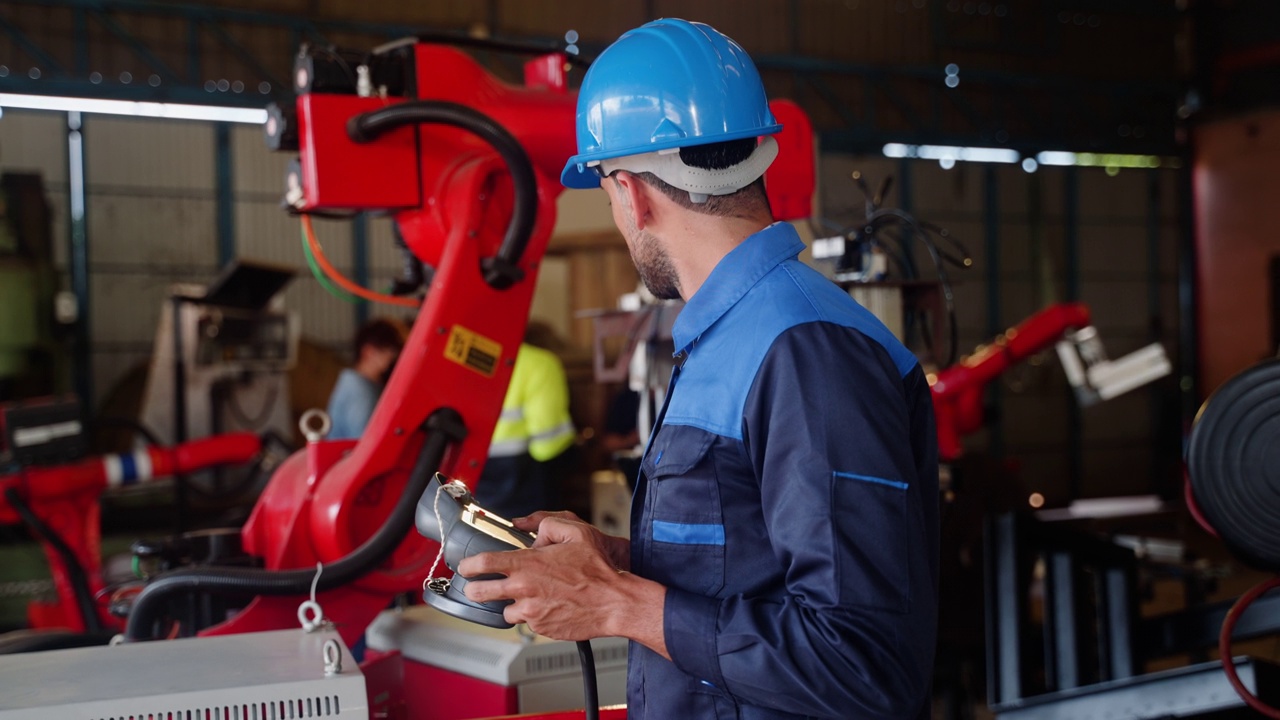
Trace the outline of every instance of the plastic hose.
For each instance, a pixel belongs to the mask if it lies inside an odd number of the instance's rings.
[[[85,625],[86,631],[91,634],[102,633],[104,629],[98,614],[85,570],[71,549],[61,537],[35,514],[15,489],[11,487],[6,489],[4,493],[6,500],[33,532],[52,546],[64,563],[67,575],[75,596],[77,608]]]
[[[300,236],[305,258],[314,277],[327,292],[341,300],[351,303],[359,302],[361,300],[335,286],[324,273],[318,264],[311,250],[305,225],[300,225]]]
[[[385,133],[403,126],[424,123],[449,125],[466,130],[479,137],[493,147],[503,159],[511,174],[515,192],[512,216],[500,245],[497,256],[483,260],[484,279],[492,288],[505,289],[521,279],[523,274],[517,267],[534,228],[537,210],[537,185],[533,168],[522,146],[506,129],[491,118],[469,107],[445,101],[410,101],[389,106],[354,117],[348,122],[348,135],[357,142],[370,142]]]
[[[465,433],[460,415],[450,408],[440,408],[427,421],[428,436],[403,492],[385,524],[359,547],[340,559],[323,566],[316,591],[321,592],[353,581],[373,570],[391,554],[413,526],[417,503],[429,480],[440,467],[449,444]],[[196,568],[182,569],[159,575],[142,590],[134,601],[123,636],[130,641],[153,639],[153,628],[169,597],[175,594],[195,591],[224,594],[283,596],[308,594],[317,573],[315,567],[294,570],[278,571],[236,568]]]

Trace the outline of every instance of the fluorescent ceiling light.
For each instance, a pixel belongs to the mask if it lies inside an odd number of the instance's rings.
[[[908,157],[913,148],[909,145],[898,143],[889,143],[883,146],[883,153],[886,157],[895,158],[901,158]]]
[[[1036,158],[1040,165],[1067,166],[1071,166],[1076,164],[1076,154],[1072,152],[1056,151],[1045,151],[1037,154]]]
[[[134,101],[110,100],[55,96],[12,94],[0,93],[0,108],[91,113],[155,118],[254,124],[264,124],[267,118],[266,109]]]
[[[909,145],[898,143],[890,143],[883,146],[882,151],[885,156],[895,158],[913,157],[936,160],[1005,163],[1019,163],[1022,157],[1016,150],[1001,148],[931,145]]]
[[[1012,164],[1020,162],[1021,156],[1017,151],[1011,149],[980,147],[959,147],[960,153],[959,158],[966,161],[1004,163]]]

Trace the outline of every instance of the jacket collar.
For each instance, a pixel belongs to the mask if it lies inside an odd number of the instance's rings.
[[[688,351],[696,340],[743,297],[758,281],[783,262],[795,258],[804,246],[793,226],[787,223],[777,222],[749,236],[721,259],[695,294],[689,299],[673,325],[672,334],[676,352]]]

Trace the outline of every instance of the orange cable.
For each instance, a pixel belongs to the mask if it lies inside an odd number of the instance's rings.
[[[304,213],[301,217],[308,244],[317,262],[326,275],[341,288],[351,294],[369,301],[378,302],[416,309],[420,308],[420,302],[414,298],[394,296],[375,292],[361,286],[348,279],[329,262],[315,236],[311,217]]]

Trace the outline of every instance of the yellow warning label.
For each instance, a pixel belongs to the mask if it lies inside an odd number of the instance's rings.
[[[499,343],[455,324],[452,329],[444,353],[446,358],[467,367],[488,377],[493,377],[503,348]]]

